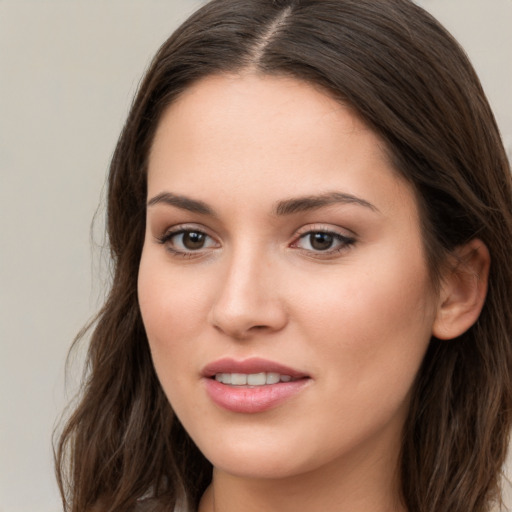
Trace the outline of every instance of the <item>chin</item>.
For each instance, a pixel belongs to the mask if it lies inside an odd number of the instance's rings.
[[[305,472],[314,468],[311,460],[315,450],[311,450],[306,453],[296,448],[300,446],[304,446],[304,442],[294,442],[290,439],[287,444],[282,436],[264,437],[261,432],[253,432],[249,435],[243,436],[232,433],[227,433],[221,437],[217,436],[214,442],[209,442],[199,438],[196,442],[199,449],[215,468],[231,475],[243,478],[266,479],[278,479],[288,477]]]
[[[285,435],[264,436],[255,432],[245,438],[227,433],[220,441],[218,437],[215,443],[198,443],[199,448],[205,456],[212,464],[214,468],[238,478],[251,479],[285,479],[295,477],[327,468],[343,459],[345,452],[351,451],[349,446],[339,452],[333,447],[326,449],[320,446],[309,436],[304,436],[298,441],[291,431]]]
[[[259,453],[257,456],[253,454],[248,455],[236,454],[228,455],[224,454],[210,459],[215,469],[239,478],[260,480],[269,479],[275,480],[284,479],[300,475],[315,469],[315,467],[309,466],[305,463],[284,458],[279,454],[275,452],[271,453]]]

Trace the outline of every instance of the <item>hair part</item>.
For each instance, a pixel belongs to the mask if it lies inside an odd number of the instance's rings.
[[[206,75],[249,71],[296,78],[321,88],[352,108],[383,139],[397,172],[411,184],[418,198],[428,264],[435,283],[439,283],[447,254],[476,236],[488,246],[492,259],[487,300],[478,322],[460,338],[448,342],[432,339],[414,387],[409,416],[404,429],[400,468],[402,499],[407,509],[416,512],[485,512],[499,496],[500,469],[505,459],[512,412],[511,370],[512,366],[512,197],[509,165],[492,113],[475,72],[459,45],[431,16],[408,0],[213,0],[193,15],[164,43],[154,59],[137,94],[112,159],[109,178],[107,226],[115,276],[107,302],[99,314],[90,342],[86,380],[81,401],[66,425],[56,447],[57,472],[66,511],[129,511],[144,497],[151,497],[155,511],[172,510],[178,501],[193,511],[211,478],[211,465],[194,445],[172,411],[155,374],[137,300],[137,276],[145,230],[147,160],[156,128],[165,109],[184,91]]]

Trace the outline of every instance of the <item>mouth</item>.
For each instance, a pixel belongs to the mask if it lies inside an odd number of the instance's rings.
[[[249,374],[241,373],[216,373],[213,377],[216,381],[226,385],[237,386],[260,386],[273,385],[282,382],[290,382],[298,379],[285,374],[281,374],[276,372],[261,372],[259,373],[253,373]]]
[[[252,385],[256,386],[276,384],[280,382],[288,382],[309,377],[305,372],[286,366],[276,362],[259,358],[251,358],[243,360],[237,360],[230,358],[224,358],[206,365],[201,372],[202,377],[215,379],[215,380],[224,384],[238,386]]]
[[[206,393],[215,404],[228,411],[238,413],[259,413],[275,407],[291,399],[307,386],[312,380],[310,376],[302,372],[271,361],[257,358],[253,358],[242,361],[238,361],[231,359],[221,359],[206,366],[201,373],[205,383]]]

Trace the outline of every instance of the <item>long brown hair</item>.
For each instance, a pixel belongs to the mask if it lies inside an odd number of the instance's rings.
[[[87,372],[81,401],[66,424],[56,446],[57,473],[66,511],[130,511],[142,497],[151,497],[154,510],[172,510],[178,502],[193,510],[211,478],[211,464],[203,457],[175,417],[155,375],[137,301],[137,276],[145,229],[146,171],[148,154],[162,111],[193,83],[207,75],[251,69],[256,72],[294,77],[319,86],[352,107],[384,141],[398,172],[405,177],[417,193],[428,262],[434,283],[447,253],[476,236],[486,244],[492,257],[488,295],[478,322],[460,338],[449,341],[432,340],[415,384],[409,416],[404,429],[400,469],[403,501],[410,512],[485,512],[498,497],[500,472],[505,457],[512,412],[512,199],[510,169],[495,121],[474,69],[454,39],[428,14],[409,0],[213,0],[191,17],[165,42],[155,57],[135,99],[112,160],[109,177],[107,224],[114,274],[110,295],[98,316],[90,342]]]

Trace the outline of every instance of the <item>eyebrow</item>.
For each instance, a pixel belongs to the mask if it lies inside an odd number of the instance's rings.
[[[378,208],[369,202],[351,194],[336,192],[330,192],[324,194],[300,197],[279,201],[275,207],[275,214],[280,216],[289,215],[310,210],[318,209],[333,204],[341,203],[342,204],[355,204],[369,209],[375,212],[379,212]]]
[[[334,204],[355,204],[369,209],[376,212],[380,212],[374,205],[367,201],[351,194],[336,192],[325,193],[325,194],[305,196],[296,198],[292,198],[280,201],[274,206],[274,214],[278,216],[284,216],[311,210],[317,209]],[[162,192],[149,200],[147,204],[150,207],[159,204],[165,204],[196,213],[205,215],[216,216],[214,210],[204,202],[199,200],[195,200],[185,196],[173,194],[169,192]]]
[[[148,207],[160,204],[164,204],[177,207],[181,209],[187,210],[192,212],[206,215],[215,216],[214,212],[206,203],[183,196],[174,194],[167,192],[163,192],[150,199],[147,204]]]

